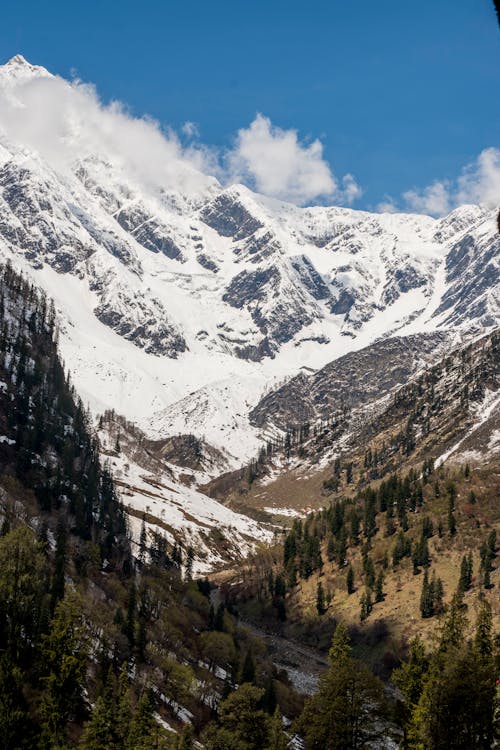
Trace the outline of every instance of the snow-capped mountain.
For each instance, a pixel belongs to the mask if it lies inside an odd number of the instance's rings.
[[[260,440],[259,428],[250,424],[249,413],[266,391],[302,371],[313,371],[349,352],[362,348],[383,337],[449,331],[459,339],[499,324],[498,260],[500,245],[493,212],[478,206],[463,206],[439,221],[423,215],[376,214],[335,207],[300,208],[258,195],[241,185],[225,186],[196,169],[196,160],[181,159],[177,148],[142,121],[134,121],[120,134],[113,128],[122,113],[95,105],[84,85],[67,82],[17,56],[0,68],[0,253],[47,291],[59,311],[61,351],[79,393],[96,414],[110,407],[136,423],[151,437],[161,438],[178,433],[193,433],[225,452],[230,467],[256,454]]]

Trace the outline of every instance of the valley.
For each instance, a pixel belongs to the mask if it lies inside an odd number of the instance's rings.
[[[422,748],[435,703],[435,695],[449,691],[465,728],[481,739],[465,748],[486,748],[494,734],[494,673],[498,669],[500,488],[500,244],[495,211],[484,205],[463,205],[438,219],[421,214],[358,211],[334,206],[300,207],[261,195],[240,184],[224,184],[176,158],[131,159],[127,144],[111,137],[105,113],[80,83],[63,79],[17,55],[0,68],[0,633],[0,731],[8,749],[114,750],[247,750],[251,733],[262,733],[249,750],[323,749],[330,698],[349,688],[357,709],[350,717],[366,748]],[[20,110],[30,119],[38,115],[40,98],[53,101],[59,127],[42,138],[39,130],[12,127]],[[166,154],[161,134],[157,134],[152,152]],[[82,116],[91,101],[95,120]]]

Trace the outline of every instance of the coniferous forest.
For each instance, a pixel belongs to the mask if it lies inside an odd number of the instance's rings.
[[[449,592],[433,570],[432,539],[457,536],[456,488],[451,480],[441,481],[430,463],[404,476],[395,474],[293,524],[271,556],[253,560],[251,577],[233,592],[206,579],[193,580],[191,551],[170,544],[160,535],[134,543],[108,467],[103,463],[90,417],[74,389],[58,353],[56,313],[48,299],[6,265],[0,274],[0,738],[5,750],[29,749],[138,750],[149,748],[227,750],[283,750],[288,747],[333,750],[398,746],[415,750],[485,750],[492,747],[499,728],[497,700],[498,636],[493,632],[490,575],[496,564],[497,542],[494,531],[484,535],[479,549],[464,549],[457,589]],[[438,622],[434,642],[416,637],[407,644],[403,656],[375,673],[355,631],[327,615],[333,595],[324,573],[331,568],[343,579],[347,597],[363,587],[359,620],[369,622],[373,612],[388,596],[385,583],[390,572],[406,566],[421,582],[420,618]],[[328,663],[313,694],[306,698],[297,692],[285,670],[275,665],[267,641],[245,626],[245,607],[260,607],[253,623],[284,627],[298,589],[314,580],[315,618],[306,638],[314,642],[316,625],[328,639]],[[467,606],[467,593],[474,585],[483,591],[474,610]],[[373,551],[377,535],[390,541],[382,558]],[[439,516],[428,501],[439,494],[444,510]]]

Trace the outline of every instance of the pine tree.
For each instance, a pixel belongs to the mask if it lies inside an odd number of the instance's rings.
[[[433,608],[435,614],[439,614],[443,611],[444,607],[443,601],[444,593],[443,583],[441,578],[437,577],[434,581],[433,592],[434,590],[434,597]]]
[[[271,718],[259,706],[263,696],[263,690],[253,685],[246,683],[233,692],[220,705],[220,726],[208,743],[204,737],[204,744],[208,749],[231,748],[246,750],[260,750],[267,747],[271,736]]]
[[[383,601],[384,597],[383,589],[384,577],[383,572],[384,571],[380,570],[377,576],[375,587],[375,602],[379,602]]]
[[[325,608],[324,594],[322,584],[320,580],[317,585],[316,604],[317,611],[320,616],[326,611]]]
[[[32,725],[28,711],[28,707],[23,690],[26,676],[20,668],[14,664],[8,654],[2,654],[0,658],[0,736],[2,740],[2,747],[6,750],[29,750],[37,744],[34,734],[35,729]]]
[[[64,597],[67,538],[66,520],[61,514],[57,520],[56,535],[55,568],[52,581],[51,594],[51,613],[53,613],[57,602]]]
[[[92,713],[91,719],[87,723],[84,730],[81,743],[82,750],[107,750],[114,747],[116,722],[113,702],[107,695],[100,695],[96,701]]]
[[[360,601],[361,605],[360,615],[360,619],[362,622],[367,619],[371,612],[373,607],[371,595],[371,591],[368,589],[366,589],[362,596]]]
[[[404,699],[404,705],[402,714],[403,724],[403,728],[405,733],[404,742],[404,747],[410,746],[408,735],[408,725],[412,715],[416,708],[420,698],[424,684],[424,678],[429,666],[429,659],[426,657],[424,645],[419,635],[418,635],[410,642],[407,662],[403,662],[401,667],[395,670],[392,675],[392,679],[403,695]]]
[[[137,596],[135,584],[136,583],[132,582],[129,593],[126,620],[124,624],[124,633],[127,638],[131,650],[135,644],[135,630],[136,608],[136,600]]]
[[[147,544],[147,535],[146,530],[145,515],[143,512],[142,518],[140,534],[139,541],[139,563],[144,564],[146,558]]]
[[[119,748],[125,748],[125,744],[129,734],[132,716],[131,703],[131,692],[128,675],[127,664],[125,662],[120,671],[118,682],[118,688],[116,712],[116,732]]]
[[[355,589],[354,576],[354,571],[352,565],[349,565],[348,572],[347,570],[346,583],[347,591],[349,595],[353,593],[354,593]]]
[[[149,692],[145,691],[141,696],[138,701],[130,723],[129,734],[126,743],[125,750],[150,750],[153,746],[153,735],[155,727],[155,723],[153,715],[153,704]]]
[[[287,738],[283,730],[283,723],[282,716],[277,706],[272,718],[270,728],[270,734],[269,743],[266,747],[266,750],[286,750],[288,746]]]
[[[379,680],[375,678],[368,668],[352,658],[347,630],[343,624],[339,623],[336,628],[329,655],[329,669],[321,679],[318,691],[306,703],[303,711],[296,723],[296,729],[304,739],[307,750],[337,750],[341,748],[364,747],[379,740],[384,733],[384,722],[380,720],[385,716],[385,705],[382,686]]]
[[[240,684],[247,683],[254,683],[255,679],[255,664],[251,650],[252,649],[248,649],[243,664],[241,672],[240,680]]]
[[[44,687],[40,709],[42,724],[42,747],[62,744],[66,736],[68,720],[74,715],[81,703],[88,645],[86,633],[82,622],[81,603],[76,596],[70,595],[57,604],[48,635],[42,638],[42,659],[46,672],[42,679]]]
[[[176,745],[176,750],[194,750],[194,735],[192,726],[189,724],[185,724],[182,729],[181,733],[178,738]]]
[[[412,714],[408,729],[410,747],[431,750],[441,750],[445,748],[460,750],[486,750],[492,746],[495,696],[495,673],[488,655],[483,662],[480,648],[475,645],[471,650],[463,640],[467,623],[461,593],[454,594],[442,631],[438,651],[433,655],[418,703]],[[481,636],[476,635],[483,644],[487,655],[489,636],[488,614],[485,614],[480,625]]]
[[[434,595],[433,588],[429,582],[427,569],[426,571],[425,569],[420,601],[420,610],[422,618],[430,618],[434,613]]]

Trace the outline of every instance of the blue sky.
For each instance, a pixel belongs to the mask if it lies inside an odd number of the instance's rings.
[[[82,80],[93,82],[104,100],[120,99],[137,115],[147,114],[179,130],[186,120],[197,124],[202,142],[223,148],[231,146],[239,129],[248,127],[260,112],[281,130],[296,129],[302,142],[322,141],[324,157],[339,180],[349,172],[364,191],[354,206],[373,207],[390,198],[402,206],[401,194],[416,187],[420,192],[436,180],[447,186],[486,149],[500,146],[500,34],[491,0],[422,0],[412,3],[401,0],[361,0],[353,4],[335,0],[230,2],[226,0],[170,2],[139,2],[37,2],[3,4],[0,31],[0,53],[4,61],[19,51],[29,60],[68,78],[74,71]]]

